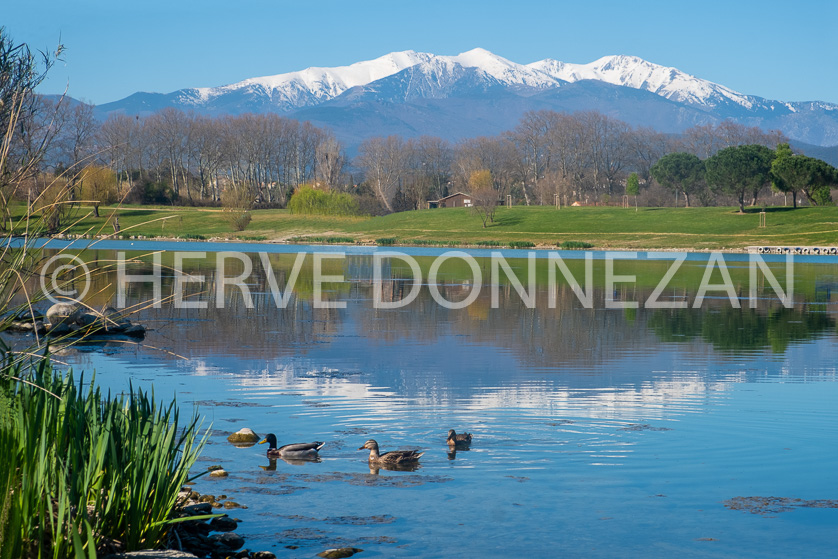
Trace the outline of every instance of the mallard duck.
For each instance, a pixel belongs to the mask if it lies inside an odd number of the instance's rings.
[[[312,460],[318,458],[318,451],[326,444],[323,442],[302,443],[288,444],[277,448],[277,440],[275,435],[271,433],[266,435],[265,437],[259,444],[269,443],[269,447],[266,455],[270,458],[276,458],[304,460]]]
[[[472,440],[472,434],[468,433],[464,433],[458,434],[451,428],[448,433],[447,442],[450,447],[465,447],[469,446]]]
[[[370,449],[369,461],[370,463],[384,466],[389,465],[395,466],[416,463],[424,453],[413,450],[402,450],[392,451],[380,454],[378,443],[374,440],[370,439],[361,447],[357,450]]]

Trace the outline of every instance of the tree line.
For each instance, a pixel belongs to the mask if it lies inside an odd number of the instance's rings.
[[[829,203],[830,176],[825,167],[805,180],[823,183],[801,186],[803,157],[792,154],[784,134],[730,122],[695,126],[676,136],[644,127],[636,127],[597,111],[570,113],[537,110],[525,113],[515,128],[502,134],[451,142],[438,137],[373,137],[361,142],[353,159],[330,130],[269,113],[211,117],[170,108],[142,117],[114,114],[99,123],[92,105],[34,96],[19,123],[20,131],[10,148],[10,158],[21,163],[42,147],[42,157],[28,166],[9,197],[51,199],[42,191],[60,175],[69,197],[95,205],[121,200],[153,204],[220,205],[226,199],[263,207],[287,207],[293,193],[303,185],[355,195],[359,212],[373,215],[427,207],[427,202],[460,191],[472,193],[489,205],[512,198],[513,203],[531,205],[618,203],[626,193],[645,196],[647,205],[668,205],[665,188],[681,196],[685,205],[752,204],[773,184],[775,189],[792,193],[795,205],[800,194],[811,204]],[[770,168],[778,145],[782,146],[784,173],[762,173],[766,164]],[[760,175],[746,162],[761,159]],[[727,155],[736,156],[723,166],[720,161]],[[637,193],[628,179],[636,176]]]

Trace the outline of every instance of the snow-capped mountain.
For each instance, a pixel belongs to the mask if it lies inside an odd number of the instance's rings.
[[[584,80],[597,80],[615,85],[624,86],[651,92],[671,100],[702,106],[712,107],[724,102],[733,102],[750,109],[753,104],[752,98],[725,87],[682,72],[676,68],[660,66],[633,56],[618,55],[603,57],[588,64],[573,64],[547,59],[529,64],[528,67],[569,82]]]
[[[317,123],[341,127],[329,121],[328,114],[340,115],[343,121],[361,121],[364,114],[350,114],[346,111],[377,110],[376,120],[385,112],[398,121],[400,110],[407,114],[422,106],[423,117],[404,131],[395,126],[393,133],[416,135],[439,129],[431,106],[438,112],[437,118],[450,118],[451,107],[456,106],[457,120],[464,123],[473,111],[480,121],[464,127],[472,131],[489,133],[499,126],[513,125],[523,112],[534,109],[575,110],[596,109],[636,125],[653,125],[667,132],[676,132],[693,125],[730,119],[767,128],[779,128],[795,139],[818,145],[838,144],[838,105],[818,102],[780,102],[744,94],[673,68],[660,66],[634,56],[607,56],[587,64],[574,64],[547,59],[527,64],[513,62],[478,47],[453,57],[410,51],[396,52],[371,60],[334,68],[315,67],[295,72],[250,79],[219,87],[188,88],[167,94],[139,93],[97,108],[102,117],[114,111],[142,115],[169,106],[210,114],[237,114],[247,112],[273,112],[307,118],[315,113]],[[491,113],[477,106],[493,106],[498,117],[492,122]],[[462,135],[446,123],[442,128],[448,129],[450,138]],[[352,130],[337,130],[342,138],[353,138]],[[635,94],[620,94],[613,88],[635,90]]]

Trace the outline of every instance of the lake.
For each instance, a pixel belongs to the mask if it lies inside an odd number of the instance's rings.
[[[124,291],[127,305],[139,305],[134,320],[151,328],[143,343],[105,342],[59,350],[56,358],[77,370],[96,373],[96,382],[113,391],[153,386],[158,399],[175,395],[183,411],[195,408],[213,430],[199,466],[222,465],[231,475],[221,480],[200,477],[194,488],[202,493],[223,494],[248,508],[233,511],[249,549],[273,551],[279,557],[310,557],[326,548],[350,545],[364,549],[363,557],[503,557],[527,555],[558,557],[775,557],[832,555],[838,540],[838,379],[836,375],[838,260],[799,257],[793,261],[793,292],[785,303],[759,266],[753,283],[748,255],[725,255],[711,265],[709,254],[685,254],[677,272],[655,293],[677,256],[671,253],[620,255],[614,260],[603,253],[558,253],[585,296],[574,291],[564,271],[543,252],[499,251],[516,281],[486,251],[466,251],[469,258],[453,257],[439,263],[443,250],[395,248],[409,259],[374,258],[383,249],[196,243],[101,243],[78,254],[92,271],[101,270],[122,251],[139,261],[129,274],[154,274],[154,251],[167,250],[159,258],[160,309],[142,303],[155,298],[155,283],[133,280]],[[243,427],[276,435],[280,443],[325,441],[320,461],[298,464],[267,460],[264,445],[236,449],[225,436]],[[366,451],[355,450],[373,437],[383,450],[420,449],[425,452],[416,471],[370,471]],[[117,275],[110,270],[93,279],[88,300],[94,307],[117,300]],[[449,453],[445,440],[449,428],[474,433],[471,449]],[[764,257],[782,292],[790,292],[785,259]],[[327,252],[318,280],[311,254],[297,262],[297,252]],[[250,262],[253,270],[237,285],[223,285],[219,278],[240,276]],[[218,251],[252,251],[218,264]],[[476,293],[463,309],[441,303],[462,301]],[[646,302],[653,299],[679,308],[655,308]],[[398,305],[417,283],[413,302]],[[172,251],[191,251],[177,262]]]

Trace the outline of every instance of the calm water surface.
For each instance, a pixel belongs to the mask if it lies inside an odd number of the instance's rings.
[[[275,308],[258,265],[249,283],[256,307],[248,310],[234,287],[225,292],[225,309],[192,309],[145,309],[137,319],[153,329],[142,345],[106,344],[65,351],[58,357],[76,369],[95,370],[99,384],[118,392],[133,384],[151,388],[160,396],[175,394],[183,409],[195,405],[213,432],[199,467],[220,463],[231,475],[223,480],[198,479],[197,491],[225,495],[249,508],[233,512],[250,549],[274,551],[279,557],[310,557],[326,548],[347,545],[364,548],[364,557],[503,557],[527,555],[557,557],[815,557],[832,555],[838,543],[838,508],[776,507],[756,513],[726,508],[728,499],[751,496],[809,500],[838,498],[838,405],[835,264],[798,264],[795,269],[795,306],[787,310],[761,285],[758,309],[733,309],[726,295],[710,297],[699,310],[605,309],[602,280],[594,280],[596,308],[586,310],[566,285],[559,285],[557,309],[547,308],[544,275],[538,272],[538,306],[529,310],[503,280],[499,308],[492,308],[488,288],[465,310],[448,310],[437,305],[424,288],[415,302],[397,311],[373,309],[370,257],[356,254],[334,264],[347,281],[333,286],[332,298],[347,302],[347,309],[313,309],[304,273],[288,309]],[[265,459],[265,445],[242,449],[227,444],[225,435],[246,426],[261,434],[274,431],[281,443],[325,440],[321,462],[298,465]],[[362,445],[368,438],[376,438],[383,449],[418,448],[426,451],[416,472],[370,471]],[[644,301],[669,265],[641,261],[621,264],[621,272],[636,274],[638,282],[619,286],[615,299]],[[693,298],[707,256],[692,256],[661,299]],[[454,267],[440,275],[441,290],[452,299],[462,298],[468,274]],[[448,455],[445,437],[449,427],[474,433],[472,449]],[[386,295],[406,290],[405,269],[387,267]],[[190,264],[214,293],[212,252]],[[283,283],[295,255],[277,254],[270,261]],[[85,252],[90,263],[115,257],[115,252]],[[128,293],[133,302],[150,295],[141,285]],[[114,294],[104,289],[103,302]]]

